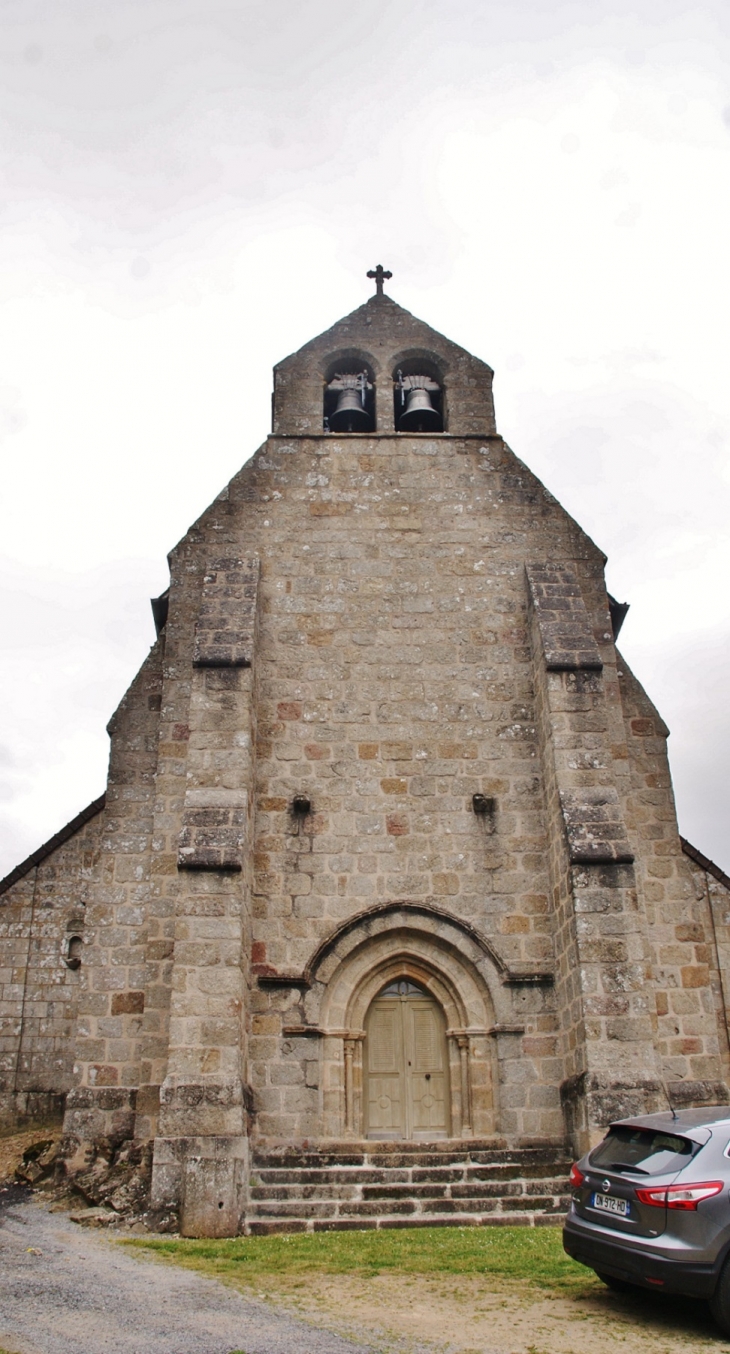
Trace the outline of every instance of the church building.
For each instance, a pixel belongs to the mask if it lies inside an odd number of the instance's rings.
[[[158,638],[110,722],[111,753],[106,793],[0,883],[0,1117],[5,1124],[64,1113],[64,1171],[124,1212],[123,1168],[132,1164],[150,1216],[191,1236],[440,1223],[541,1222],[561,1214],[571,1153],[582,1153],[617,1116],[729,1100],[730,878],[679,836],[666,751],[667,727],[615,646],[625,609],[606,593],[603,553],[504,442],[495,425],[491,368],[389,299],[380,266],[370,300],[275,367],[272,433],[170,553],[170,590],[152,602]]]

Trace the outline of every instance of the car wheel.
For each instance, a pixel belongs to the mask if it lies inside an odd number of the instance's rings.
[[[730,1334],[730,1261],[726,1261],[721,1273],[714,1293],[710,1301],[710,1311],[716,1323],[725,1334]]]
[[[632,1293],[636,1291],[636,1286],[630,1282],[601,1271],[595,1271],[598,1278],[608,1287],[613,1291],[620,1293]]]

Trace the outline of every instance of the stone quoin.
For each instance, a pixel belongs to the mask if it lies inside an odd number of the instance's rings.
[[[149,1213],[193,1235],[445,1222],[540,1221],[561,1213],[568,1154],[582,1152],[615,1116],[729,1099],[730,879],[678,834],[662,719],[615,647],[625,609],[606,594],[603,554],[496,433],[491,368],[408,313],[382,291],[389,274],[379,264],[370,300],[275,367],[272,433],[170,554],[170,590],[152,604],[159,637],[110,722],[111,751],[107,791],[0,884],[0,1114],[7,1123],[64,1112],[63,1158],[68,1175],[99,1180],[135,1162]]]

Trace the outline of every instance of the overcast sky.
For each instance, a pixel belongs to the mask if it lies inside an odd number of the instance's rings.
[[[682,833],[729,871],[730,657],[730,386],[728,246],[730,239],[730,6],[726,0],[572,0],[361,1],[349,6],[327,0],[92,0],[2,0],[0,46],[0,280],[1,630],[4,653],[0,683],[0,875],[44,841],[104,788],[109,744],[104,726],[155,637],[148,600],[167,586],[166,552],[268,434],[272,365],[368,298],[365,271],[380,261],[395,273],[387,290],[398,302],[494,366],[498,426],[509,442],[609,556],[608,586],[631,605],[620,646],[671,728],[670,750]]]

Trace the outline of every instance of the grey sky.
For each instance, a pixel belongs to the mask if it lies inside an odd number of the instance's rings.
[[[682,829],[702,850],[730,869],[728,766],[730,423],[727,241],[730,236],[730,8],[724,3],[411,3],[228,3],[193,0],[75,3],[0,3],[1,260],[0,403],[0,572],[4,661],[0,678],[0,872],[12,866],[103,789],[107,751],[105,724],[154,637],[147,598],[167,585],[165,554],[268,432],[272,364],[367,298],[366,270],[380,260],[394,271],[390,295],[494,366],[498,424],[512,446],[606,551],[611,591],[632,603],[621,646],[672,729],[670,744]]]

